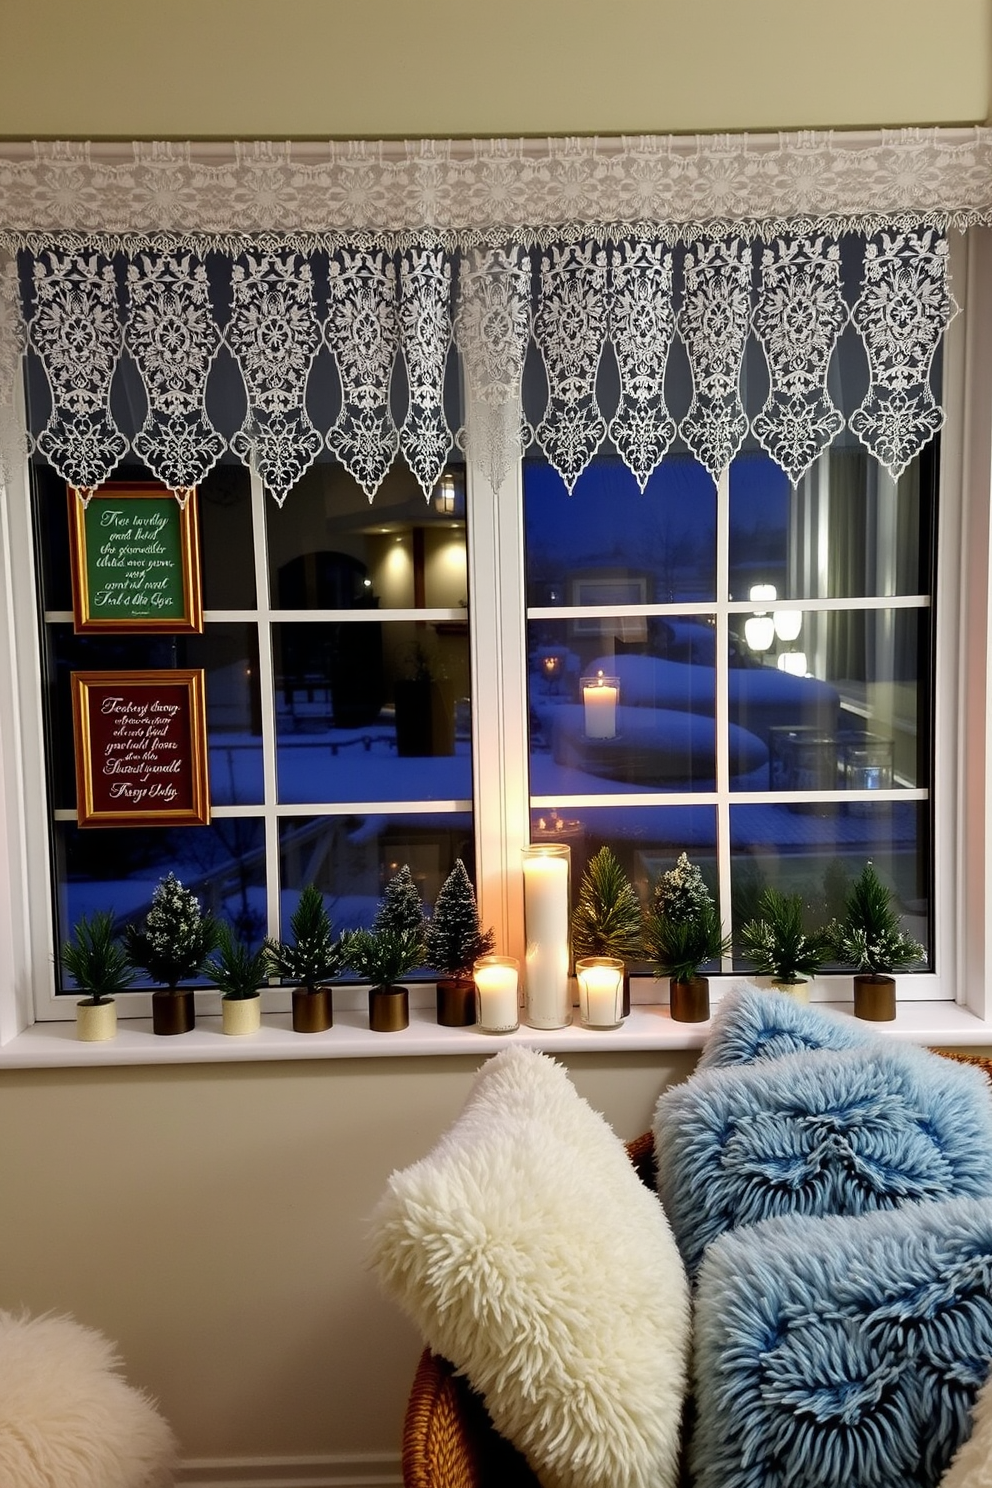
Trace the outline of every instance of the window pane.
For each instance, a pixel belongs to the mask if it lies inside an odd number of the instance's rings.
[[[768,651],[750,655],[751,665],[733,664],[743,658],[732,656],[729,677],[729,718],[768,747],[767,789],[864,789],[928,786],[930,778],[930,608],[804,612],[799,636],[785,643],[772,636]],[[731,782],[738,789],[765,789],[758,778],[750,780],[737,776]],[[747,649],[743,635],[737,645]],[[796,673],[780,669],[795,665]]]
[[[327,803],[352,801],[469,799],[471,795],[471,724],[467,625],[457,622],[434,625],[397,621],[366,623],[293,622],[273,625],[279,791],[279,801]]]
[[[240,934],[259,944],[266,931],[265,907],[264,834],[261,820],[250,818],[215,820],[209,826],[151,830],[79,829],[73,823],[57,822],[53,829],[53,850],[56,866],[56,933],[59,946],[67,939],[80,916],[100,909],[113,912],[119,929],[129,922],[140,923],[148,911],[155,886],[170,871],[197,895],[203,907],[230,922]]]
[[[201,543],[201,559],[204,608],[209,610],[226,609],[253,609],[256,601],[251,501],[249,472],[239,464],[225,463],[214,467],[198,490],[198,509]]]
[[[715,706],[714,629],[705,619],[651,618],[643,620],[644,639],[624,645],[615,635],[615,621],[590,617],[577,620],[531,622],[528,627],[531,792],[540,795],[626,790],[707,790],[715,787]],[[766,755],[759,743],[742,737],[748,769],[764,764]]]
[[[530,606],[585,605],[604,607],[621,604],[709,601],[715,597],[716,525],[716,494],[713,481],[703,467],[689,457],[669,458],[653,473],[642,496],[632,475],[615,457],[599,456],[579,479],[570,497],[558,473],[544,461],[529,457],[524,463],[524,482],[527,601]]]
[[[251,624],[210,624],[202,634],[183,636],[129,635],[74,635],[70,624],[47,626],[50,709],[49,725],[54,805],[62,809],[76,806],[70,673],[77,670],[205,669],[206,715],[209,748],[210,796],[213,805],[256,804],[262,800],[261,730],[256,629]]]
[[[406,467],[393,470],[377,492],[373,506],[348,473],[335,464],[317,463],[304,476],[281,508],[271,501],[266,504],[271,603],[277,609],[331,609],[464,608],[467,604],[464,479],[462,468],[453,466],[428,503]]]
[[[404,866],[408,865],[424,904],[432,907],[443,882],[460,856],[473,880],[475,869],[472,817],[468,812],[442,815],[392,816],[329,816],[282,819],[279,826],[282,892],[281,923],[285,934],[303,886],[314,882],[324,895],[336,931],[370,925],[387,882]]]
[[[647,805],[640,807],[602,806],[531,809],[531,842],[566,842],[570,848],[572,905],[576,903],[581,879],[590,859],[603,845],[609,846],[637,892],[642,904],[646,906],[660,874],[672,867],[683,850],[700,869],[715,900],[719,902],[716,842],[717,816],[713,806],[669,806]],[[647,963],[640,963],[637,969],[648,972]]]
[[[732,463],[730,477],[729,598],[746,601],[754,584],[773,585],[778,599],[873,597],[930,593],[937,451],[930,445],[895,482],[861,446],[834,446],[821,457],[795,489],[784,474],[764,453],[743,454]]]
[[[893,907],[904,919],[905,930],[933,951],[929,881],[930,839],[928,802],[822,803],[798,802],[770,805],[741,805],[731,808],[733,907],[735,934],[746,920],[755,916],[758,898],[766,887],[804,895],[813,923],[823,923],[841,913],[848,888],[870,858],[882,880],[893,890]]]

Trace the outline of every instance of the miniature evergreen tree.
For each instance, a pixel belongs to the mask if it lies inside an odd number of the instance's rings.
[[[786,895],[773,888],[767,888],[758,902],[758,916],[743,926],[740,937],[743,952],[759,975],[767,975],[785,983],[799,983],[816,972],[831,955],[832,944],[825,930],[805,932],[803,896],[799,893]]]
[[[605,956],[627,961],[637,959],[642,953],[642,911],[636,893],[611,849],[604,845],[590,860],[580,882],[578,901],[572,915],[571,928],[572,950],[576,957]]]
[[[494,932],[490,929],[482,932],[474,889],[460,857],[442,885],[435,903],[433,915],[426,925],[426,957],[428,965],[444,976],[470,978],[475,960],[493,950]]]
[[[423,931],[406,928],[396,928],[375,924],[372,929],[358,929],[347,934],[344,941],[347,965],[364,981],[375,987],[384,987],[397,982],[401,977],[421,963],[424,953]]]
[[[332,923],[325,907],[322,895],[315,885],[309,883],[302,891],[290,922],[294,944],[269,938],[264,942],[274,970],[284,977],[303,986],[310,994],[337,974],[343,964],[343,948],[340,940],[334,941]]]
[[[247,999],[256,995],[260,986],[270,975],[272,964],[271,952],[265,944],[253,952],[247,943],[236,937],[229,926],[225,923],[219,925],[215,954],[206,961],[204,969],[225,999],[233,1001]]]
[[[678,859],[675,868],[660,875],[643,926],[643,944],[660,977],[666,975],[674,982],[689,982],[695,978],[704,964],[721,956],[729,950],[730,936],[724,936],[716,907],[698,869],[683,852]]]
[[[375,917],[374,929],[408,930],[417,931],[422,937],[424,928],[424,912],[423,905],[409,866],[405,864],[387,883]]]
[[[109,1003],[117,993],[125,990],[133,982],[134,970],[122,943],[115,935],[113,915],[107,911],[96,911],[91,918],[83,914],[74,927],[72,940],[66,941],[61,950],[62,963],[88,1001],[94,1005]]]
[[[143,931],[132,925],[126,926],[124,942],[128,957],[135,966],[146,971],[153,981],[175,990],[179,982],[196,976],[203,970],[207,957],[217,944],[218,926],[213,916],[203,912],[197,898],[171,872],[156,886]]]
[[[908,968],[924,959],[925,947],[900,929],[900,920],[891,907],[891,892],[881,881],[870,859],[849,891],[842,920],[831,925],[829,933],[836,959],[861,974],[877,977]]]

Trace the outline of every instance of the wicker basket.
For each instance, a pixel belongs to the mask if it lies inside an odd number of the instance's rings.
[[[402,1468],[405,1488],[540,1488],[523,1456],[496,1432],[481,1399],[447,1361],[425,1349],[419,1361],[407,1407],[403,1435]],[[627,1151],[642,1181],[652,1190],[656,1184],[652,1133],[646,1133],[627,1144]],[[948,1058],[982,1067],[992,1082],[992,1060],[978,1055],[946,1054]]]

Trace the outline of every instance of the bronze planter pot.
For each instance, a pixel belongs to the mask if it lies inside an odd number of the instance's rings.
[[[706,1021],[710,1015],[708,978],[698,976],[688,981],[680,981],[670,980],[670,1013],[673,1020],[683,1022],[695,1022]]]
[[[892,976],[860,974],[854,976],[854,1011],[856,1017],[871,1021],[892,1021],[896,1015],[895,980]]]
[[[476,1021],[476,990],[474,981],[470,978],[442,978],[436,982],[436,997],[437,1021],[439,1025],[449,1027],[462,1027],[474,1025]]]
[[[173,1036],[191,1031],[195,1026],[195,1007],[194,994],[191,989],[169,989],[157,989],[152,996],[152,1008],[153,1034],[163,1036]]]
[[[403,1030],[409,1026],[409,995],[406,986],[391,984],[383,986],[374,986],[369,989],[369,1024],[372,1031],[389,1033]]]
[[[297,987],[292,989],[292,1027],[295,1032],[308,1034],[321,1032],[333,1027],[332,989],[328,986],[316,987],[312,993],[303,987]]]

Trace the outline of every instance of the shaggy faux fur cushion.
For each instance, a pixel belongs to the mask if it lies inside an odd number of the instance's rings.
[[[696,1295],[694,1379],[697,1417],[690,1454],[695,1488],[922,1488],[934,1488],[969,1429],[969,1414],[992,1357],[992,1200],[957,1199],[854,1218],[784,1218],[725,1236],[710,1248],[701,1268]]]
[[[786,1213],[855,1215],[916,1200],[992,1195],[992,1101],[983,1071],[881,1040],[862,1050],[804,1052],[749,1066],[711,1068],[664,1092],[657,1103],[654,1125],[658,1189],[691,1276],[695,1273],[707,1245],[723,1232]]]
[[[802,1003],[785,993],[761,989],[748,982],[738,982],[731,986],[715,1008],[709,1033],[697,1069],[729,1065],[754,1063],[805,1050],[824,1049],[840,1050],[862,1047],[878,1041],[879,1035],[860,1028],[852,1019]]]
[[[988,1378],[978,1393],[971,1415],[970,1437],[958,1449],[946,1473],[941,1477],[939,1488],[992,1488],[992,1378]]]
[[[688,1282],[658,1198],[639,1181],[620,1141],[574,1089],[563,1067],[542,1054],[513,1046],[484,1065],[463,1114],[427,1157],[393,1176],[373,1218],[371,1257],[386,1292],[411,1315],[431,1349],[452,1361],[482,1396],[496,1427],[520,1449],[543,1484],[556,1488],[660,1488],[675,1484],[689,1323]]]
[[[170,1429],[150,1400],[121,1377],[121,1361],[113,1345],[101,1334],[64,1317],[29,1318],[0,1312],[0,1483],[5,1488],[154,1488],[171,1484],[175,1460],[175,1444]]]

